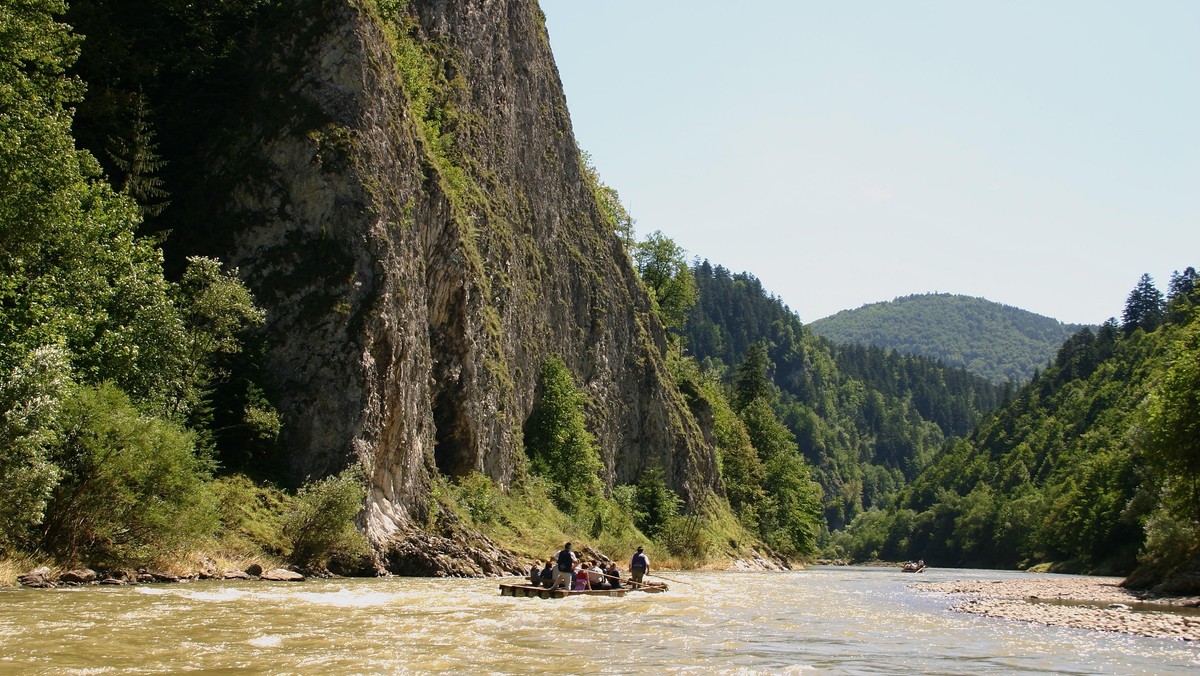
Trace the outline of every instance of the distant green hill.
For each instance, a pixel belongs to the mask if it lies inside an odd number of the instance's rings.
[[[840,529],[865,510],[886,507],[896,493],[938,454],[948,439],[967,435],[1001,399],[1005,388],[962,369],[946,368],[930,359],[869,346],[849,345],[832,346],[812,334],[779,298],[766,292],[758,278],[703,261],[692,268],[699,298],[690,311],[684,333],[686,348],[712,374],[726,374],[728,383],[756,346],[764,349],[769,380],[776,389],[771,404],[813,469],[813,476],[822,487],[825,516],[830,530]]]
[[[996,382],[1024,382],[1038,369],[1044,369],[1067,338],[1083,327],[977,297],[949,294],[923,294],[898,298],[892,301],[869,304],[812,322],[808,326],[814,333],[835,343],[871,345],[936,359],[948,366],[963,368]]]

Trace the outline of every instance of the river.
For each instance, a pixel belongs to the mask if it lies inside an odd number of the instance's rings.
[[[948,612],[950,597],[909,589],[910,582],[1003,577],[1020,573],[932,569],[918,576],[887,568],[819,568],[783,573],[675,572],[669,593],[628,595],[624,598],[578,597],[556,600],[501,597],[495,579],[454,580],[411,578],[312,580],[302,583],[206,581],[177,584],[0,592],[0,673],[39,674],[195,673],[344,674],[475,673],[672,673],[993,674],[1028,673],[1081,674],[1200,674],[1200,646],[1177,641],[1042,626]]]

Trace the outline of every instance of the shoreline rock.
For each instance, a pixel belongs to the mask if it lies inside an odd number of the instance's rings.
[[[964,597],[949,607],[953,611],[1031,623],[1200,642],[1200,616],[1169,612],[1173,609],[1200,608],[1200,596],[1158,596],[1120,587],[1121,578],[1055,577],[1037,577],[996,580],[963,580],[947,582],[926,582],[913,584],[912,588],[922,591]]]

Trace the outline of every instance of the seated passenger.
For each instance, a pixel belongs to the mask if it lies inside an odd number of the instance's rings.
[[[592,561],[586,568],[590,589],[605,589],[609,588],[606,582],[603,571],[598,561]]]
[[[591,588],[589,583],[588,576],[586,569],[581,566],[575,573],[574,583],[572,589],[577,591],[590,590]]]
[[[553,586],[555,560],[552,558],[546,561],[545,566],[541,569],[539,583],[544,587],[549,588]]]
[[[606,570],[605,569],[606,579],[609,584],[611,589],[617,589],[621,588],[620,571],[615,562],[616,561],[610,561]]]

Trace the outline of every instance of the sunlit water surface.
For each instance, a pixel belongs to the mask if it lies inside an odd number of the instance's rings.
[[[623,598],[579,597],[557,600],[501,597],[495,580],[363,579],[278,583],[233,581],[57,590],[0,591],[0,673],[59,674],[152,673],[393,674],[440,672],[505,673],[706,673],[991,674],[1004,673],[1107,674],[1200,674],[1200,646],[1181,642],[1040,626],[949,612],[951,597],[909,589],[911,582],[1019,575],[992,571],[930,570],[918,577],[878,568],[818,568],[788,573],[673,572],[671,590],[661,595],[631,594]]]

